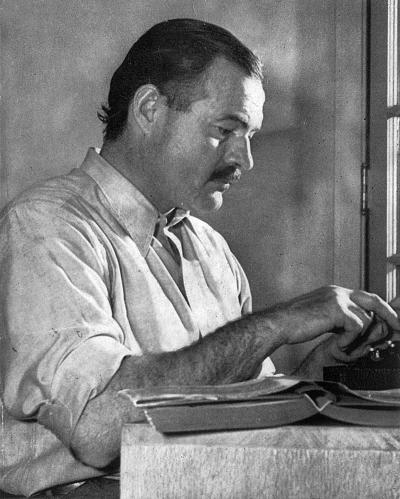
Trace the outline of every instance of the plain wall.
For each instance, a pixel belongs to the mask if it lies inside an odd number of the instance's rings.
[[[95,114],[106,100],[110,77],[135,39],[154,23],[173,17],[196,17],[227,27],[260,56],[264,64],[266,96],[263,130],[253,140],[254,170],[242,176],[242,181],[226,194],[223,208],[206,219],[224,235],[245,269],[251,283],[256,310],[340,279],[342,285],[357,286],[359,275],[359,164],[361,160],[361,128],[362,79],[360,75],[361,31],[361,1],[307,0],[134,1],[124,0],[3,0],[1,14],[1,76],[2,86],[0,200],[2,205],[33,182],[65,172],[80,164],[89,146],[100,146],[102,141],[101,125]],[[282,370],[294,366],[300,358],[291,348],[285,348],[276,357]]]

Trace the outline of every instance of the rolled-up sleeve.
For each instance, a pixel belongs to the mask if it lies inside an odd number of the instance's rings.
[[[88,401],[103,391],[119,367],[123,358],[131,353],[124,345],[124,333],[113,317],[109,290],[111,283],[106,254],[94,227],[65,210],[62,215],[48,204],[28,203],[6,212],[1,221],[0,272],[0,285],[5,297],[0,309],[1,339],[0,358],[3,401],[7,409],[15,418],[35,420],[52,430],[67,446],[74,429]]]

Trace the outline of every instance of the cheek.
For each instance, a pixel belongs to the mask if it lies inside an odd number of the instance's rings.
[[[219,161],[220,148],[220,143],[216,138],[207,137],[202,140],[194,141],[182,141],[174,143],[171,151],[173,155],[173,169],[179,180],[179,188],[195,192],[201,189],[208,181],[215,169]]]
[[[215,150],[217,150],[220,143],[221,142],[217,139],[212,137],[208,137],[205,142],[208,148]]]
[[[199,153],[199,159],[206,169],[213,170],[218,162],[219,162],[220,158],[223,153],[223,146],[219,140],[211,137],[207,137],[207,138],[203,140],[200,146]]]

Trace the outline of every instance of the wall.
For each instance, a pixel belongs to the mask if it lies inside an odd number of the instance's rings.
[[[227,194],[223,210],[207,219],[225,236],[247,272],[253,289],[255,309],[280,301],[333,281],[350,286],[358,285],[359,257],[359,166],[361,154],[360,124],[362,104],[360,67],[361,41],[361,0],[353,2],[326,0],[212,0],[196,1],[60,0],[3,0],[2,15],[1,74],[3,89],[1,136],[0,203],[4,203],[33,182],[67,171],[81,162],[88,146],[101,144],[101,127],[95,113],[106,99],[109,79],[133,41],[155,22],[174,17],[196,17],[220,24],[233,32],[260,55],[265,65],[267,99],[263,129],[254,141],[255,169]],[[295,364],[298,358],[292,349],[283,349],[277,356],[283,369]]]

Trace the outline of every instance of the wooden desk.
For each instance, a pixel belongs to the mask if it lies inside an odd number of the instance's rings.
[[[183,435],[165,437],[146,425],[126,425],[123,431],[121,461],[121,499],[148,498],[188,499],[192,498],[245,499],[249,498],[304,499],[318,498],[381,499],[400,497],[400,429],[348,426],[333,424],[324,419],[314,424],[295,425],[262,430],[253,430]]]

